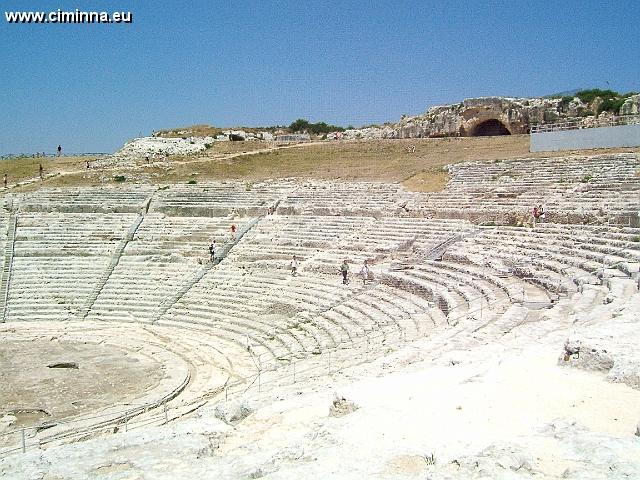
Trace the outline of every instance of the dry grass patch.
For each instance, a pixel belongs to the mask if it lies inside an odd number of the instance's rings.
[[[39,176],[39,165],[42,164],[45,175],[59,174],[65,172],[81,170],[86,167],[86,161],[92,161],[97,157],[58,157],[54,158],[48,157],[41,158],[21,157],[17,158],[8,159],[0,161],[0,177],[2,177],[6,172],[9,186],[31,179],[37,179]]]
[[[433,192],[440,192],[445,188],[449,180],[450,176],[448,172],[442,168],[438,169],[431,169],[420,172],[402,181],[402,185],[409,191],[430,193]]]
[[[357,181],[376,181],[402,183],[409,191],[434,192],[442,190],[448,182],[448,174],[442,167],[449,164],[473,160],[496,161],[515,158],[564,157],[570,155],[594,155],[606,153],[640,152],[639,148],[585,150],[581,151],[529,153],[529,135],[457,138],[321,142],[282,146],[261,142],[219,142],[197,155],[171,156],[165,161],[148,164],[142,159],[133,165],[109,167],[102,170],[85,170],[86,158],[36,159],[24,159],[8,160],[5,165],[10,168],[9,185],[26,178],[37,178],[38,164],[42,161],[46,173],[61,174],[19,189],[32,190],[36,188],[103,185],[125,186],[137,183],[156,184],[236,180],[249,182],[288,177]],[[118,175],[125,175],[126,181],[118,183],[113,180]]]
[[[400,182],[423,172],[421,180],[415,179],[416,188],[436,188],[446,177],[439,167],[451,163],[472,159],[494,159],[511,158],[528,154],[529,143],[528,136],[503,137],[384,140],[329,142],[304,144],[230,158],[216,158],[211,149],[196,161],[188,161],[188,157],[172,163],[174,168],[162,176],[165,181],[187,181],[194,173],[202,180],[242,179],[253,180],[290,177],[353,180]],[[415,146],[415,152],[407,152],[410,146]]]

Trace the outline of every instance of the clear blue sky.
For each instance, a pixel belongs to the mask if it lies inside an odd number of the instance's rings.
[[[0,153],[44,151],[52,152],[59,142],[67,152],[114,151],[127,139],[159,129],[201,123],[219,126],[288,124],[299,117],[347,126],[398,120],[401,114],[419,114],[431,106],[477,96],[539,96],[575,88],[598,87],[621,91],[640,90],[640,1],[427,1],[248,1],[226,2],[199,0],[182,3],[144,0],[84,1],[2,1],[4,10],[130,10],[134,16],[132,25],[16,25],[0,19]]]

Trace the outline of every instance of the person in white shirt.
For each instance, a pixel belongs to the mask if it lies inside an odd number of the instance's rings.
[[[369,280],[370,276],[370,270],[368,266],[366,259],[360,271],[360,275],[361,275],[363,281],[363,285],[365,285],[367,280]]]
[[[297,274],[298,262],[295,255],[294,255],[292,260],[290,264],[291,272],[292,276],[296,276]]]

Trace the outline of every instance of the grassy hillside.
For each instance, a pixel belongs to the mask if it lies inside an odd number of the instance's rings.
[[[189,156],[172,156],[148,165],[143,159],[135,165],[117,165],[107,168],[87,170],[77,165],[78,161],[70,162],[66,174],[36,182],[25,188],[32,189],[42,186],[101,185],[128,186],[135,183],[165,184],[170,183],[199,183],[212,180],[234,180],[255,182],[260,180],[293,177],[305,179],[330,179],[399,182],[409,189],[417,191],[439,191],[447,184],[448,176],[443,168],[446,164],[474,160],[491,160],[561,156],[577,153],[592,154],[607,152],[640,152],[637,148],[559,152],[529,153],[529,135],[513,135],[494,137],[435,138],[424,139],[319,142],[286,146],[277,146],[259,142],[221,142],[197,155]],[[63,169],[64,165],[61,161],[55,168]],[[37,161],[33,175],[37,175]],[[120,175],[119,183],[113,180]]]

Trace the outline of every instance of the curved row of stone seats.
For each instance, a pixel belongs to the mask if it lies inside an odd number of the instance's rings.
[[[637,272],[640,261],[640,229],[636,228],[609,226],[571,226],[552,224],[538,224],[535,229],[507,228],[485,230],[478,237],[478,241],[489,242],[516,247],[520,246],[530,252],[538,250],[539,254],[531,257],[540,257],[558,262],[564,266],[561,272],[567,274],[572,278],[579,278],[587,274],[602,276],[602,270],[614,268],[626,275]]]
[[[598,285],[606,270],[607,275],[626,275],[635,274],[638,269],[638,249],[634,242],[626,242],[628,249],[620,246],[620,240],[616,240],[615,246],[610,249],[586,237],[579,227],[573,228],[557,225],[533,229],[509,227],[486,229],[481,233],[460,243],[454,244],[447,252],[444,258],[462,262],[467,262],[478,265],[484,264],[488,258],[494,263],[501,263],[502,267],[510,270],[520,277],[526,277],[552,291],[562,293],[570,293],[576,290],[576,286],[589,283]],[[636,229],[617,227],[600,227],[596,230],[584,227],[586,231],[599,232],[600,241],[605,243],[609,233],[616,235],[626,230],[631,237]],[[578,241],[582,234],[583,241]]]
[[[443,218],[464,218],[476,222],[512,223],[517,220],[531,220],[531,210],[534,205],[544,204],[550,220],[559,223],[606,222],[639,226],[640,199],[637,194],[640,184],[640,177],[636,174],[640,169],[640,160],[635,153],[603,156],[512,160],[497,162],[468,162],[449,166],[452,178],[443,192],[428,194],[412,194],[406,207],[413,215]]]
[[[178,261],[159,255],[155,257],[143,255],[123,255],[96,298],[87,316],[88,320],[118,321],[127,322],[150,322],[163,302],[174,292],[182,286],[187,277],[202,266],[192,261]]]
[[[189,382],[179,396],[168,403],[168,409],[174,409],[183,406],[191,406],[196,402],[200,402],[218,394],[228,385],[245,384],[256,372],[256,367],[247,350],[230,341],[215,335],[210,329],[203,329],[193,325],[175,324],[168,321],[163,325],[144,325],[144,337],[149,344],[149,337],[155,338],[155,344],[175,353],[186,360],[192,367]],[[135,335],[138,330],[134,329],[131,334]]]
[[[95,287],[110,260],[108,256],[75,256],[70,255],[62,257],[58,256],[52,257],[18,256],[14,258],[7,303],[6,321],[29,320],[63,320],[74,316]]]
[[[551,258],[539,255],[536,249],[527,250],[518,245],[479,244],[471,246],[456,245],[445,254],[444,258],[450,260],[477,265],[484,265],[487,257],[487,251],[490,247],[490,265],[500,270],[507,270],[511,273],[543,288],[551,294],[569,294],[576,291],[577,287],[571,278],[581,278],[580,283],[599,283],[596,277],[592,275],[587,271],[579,268],[574,268],[557,258]]]
[[[509,189],[521,190],[534,188],[547,187],[558,189],[565,189],[572,184],[579,184],[584,182],[589,189],[602,189],[623,190],[635,188],[637,184],[636,173],[640,167],[640,160],[637,154],[611,154],[606,155],[582,156],[506,160],[498,162],[466,162],[449,166],[449,172],[453,175],[446,190],[471,189],[485,190],[499,185]]]
[[[375,326],[390,325],[395,321],[390,318],[382,319],[385,313],[366,303],[366,297],[358,294],[364,287],[357,281],[345,287],[338,275],[332,278],[314,273],[304,273],[294,277],[284,270],[258,268],[254,265],[239,266],[236,262],[213,269],[159,320],[160,324],[168,320],[211,327],[216,334],[231,339],[240,345],[249,346],[252,352],[265,363],[276,363],[280,360],[317,354],[328,348],[335,348],[345,337],[340,330],[348,327],[335,327],[335,320],[318,320],[331,315],[340,315],[339,311],[359,309],[360,313],[368,311],[369,317],[366,322],[378,322],[364,331],[374,330]],[[345,336],[351,338],[362,335],[356,330]]]
[[[408,218],[398,218],[386,217],[375,222],[361,235],[357,235],[352,240],[355,249],[385,252],[390,252],[407,249],[416,253],[428,253],[430,250],[448,240],[474,232],[477,227],[467,221],[454,219]]]
[[[465,221],[383,217],[379,219],[368,217],[314,216],[308,217],[275,215],[262,220],[253,231],[245,237],[234,253],[256,260],[263,259],[290,259],[293,254],[306,259],[313,257],[323,263],[336,263],[355,255],[361,260],[368,259],[372,260],[381,253],[394,253],[400,251],[426,252],[449,239],[472,232],[477,228]]]
[[[415,292],[433,302],[447,315],[450,323],[454,323],[472,313],[479,312],[484,316],[495,315],[504,311],[514,301],[517,287],[487,275],[479,276],[477,271],[468,271],[453,264],[431,261],[422,261],[420,264],[393,268],[383,275],[385,282]]]
[[[135,185],[124,188],[107,188],[97,187],[50,189],[41,189],[34,192],[17,194],[11,194],[11,198],[14,208],[18,206],[20,211],[45,212],[108,213],[139,213],[144,209],[156,187]]]
[[[367,182],[355,182],[347,183],[325,181],[327,182],[308,182],[291,193],[278,205],[277,212],[283,215],[320,215],[385,216],[402,214],[406,193],[399,185]]]
[[[319,216],[293,216],[273,215],[263,219],[243,241],[243,245],[247,243],[292,246],[311,248],[326,248],[330,246],[335,246],[344,239],[366,230],[375,219],[366,217],[340,216],[333,217]]]
[[[424,262],[431,266],[435,266],[441,271],[449,271],[458,272],[466,277],[466,282],[471,281],[482,287],[493,291],[492,295],[487,296],[487,301],[494,299],[500,303],[520,303],[546,305],[552,300],[546,290],[535,285],[522,280],[515,276],[507,269],[496,265],[490,261],[486,261],[477,265],[468,263],[465,256],[459,261],[453,261],[455,254],[448,253],[444,256],[449,259],[435,262]]]
[[[255,262],[258,264],[265,264],[272,265],[274,261],[288,266],[291,260],[294,255],[302,261],[313,257],[323,250],[319,248],[302,247],[287,245],[252,243],[248,243],[243,241],[231,251],[227,257],[230,262],[238,262],[242,263],[251,262]]]
[[[343,301],[323,310],[313,318],[312,322],[327,322],[327,329],[330,329],[329,323],[333,324],[334,337],[339,342],[333,346],[344,346],[348,348],[353,343],[367,337],[376,337],[381,341],[389,337],[415,338],[432,329],[437,323],[439,316],[433,312],[433,304],[421,297],[402,290],[394,289],[382,283],[376,282],[366,285]],[[350,282],[359,285],[359,278]],[[433,313],[437,319],[432,318]]]
[[[203,279],[183,296],[181,300],[166,313],[164,318],[179,318],[188,323],[192,322],[214,326],[218,330],[224,330],[241,344],[246,345],[247,339],[257,353],[269,352],[274,358],[291,356],[295,352],[306,349],[315,350],[317,346],[315,341],[285,329],[289,321],[302,311],[322,308],[326,304],[337,302],[347,294],[349,290],[331,287],[324,284],[312,291],[305,285],[285,271],[261,269],[233,264],[222,265],[207,273]]]
[[[517,221],[533,222],[531,214],[533,206],[543,204],[547,212],[547,220],[557,223],[577,224],[595,222],[639,226],[638,208],[640,208],[640,201],[635,191],[619,192],[610,192],[603,196],[596,198],[578,193],[565,193],[560,196],[555,196],[542,190],[531,192],[523,192],[514,198],[499,197],[500,193],[488,191],[479,193],[447,192],[435,194],[425,194],[420,198],[416,197],[407,207],[415,216],[438,218],[458,218],[477,223],[513,224]],[[595,209],[592,205],[599,205]]]
[[[265,215],[270,207],[275,207],[279,199],[288,194],[295,186],[289,182],[269,182],[263,183],[221,182],[192,185],[172,185],[158,191],[150,207],[150,211],[179,216],[225,216],[229,215],[250,216]]]
[[[627,274],[635,273],[640,262],[640,228],[616,226],[596,225],[569,226],[543,223],[536,226],[536,231],[561,242],[569,242],[570,245],[575,244],[592,260],[599,264],[607,266],[614,265]]]
[[[73,213],[18,213],[16,226],[14,256],[52,257],[81,256],[109,256],[113,254],[118,244],[124,237],[128,229],[136,219],[138,215],[130,214],[105,214],[95,213],[91,214]]]

